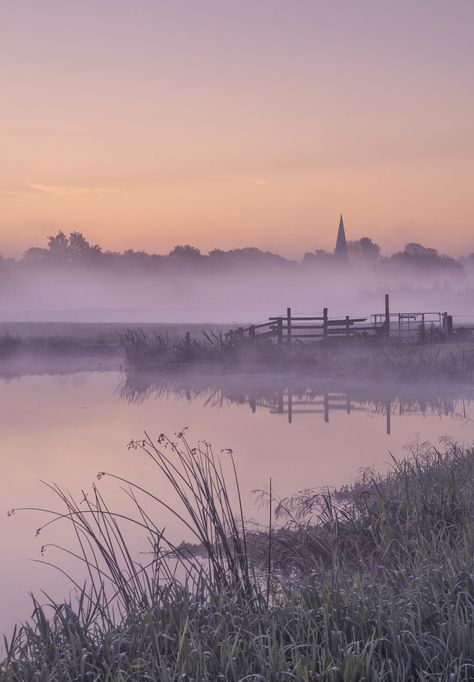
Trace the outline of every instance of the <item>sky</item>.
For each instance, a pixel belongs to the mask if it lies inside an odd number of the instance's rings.
[[[294,257],[317,248],[333,248],[341,210],[344,215],[348,238],[373,237],[387,254],[415,240],[454,255],[474,250],[474,81],[473,0],[80,0],[0,0],[0,253],[17,258],[29,245],[45,245],[47,234],[78,229],[92,241],[114,250],[130,248],[165,253],[176,244],[192,244],[204,251],[252,245]]]

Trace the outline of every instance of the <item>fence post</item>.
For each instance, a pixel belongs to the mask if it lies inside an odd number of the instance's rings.
[[[277,339],[279,344],[281,344],[283,339],[283,322],[282,317],[278,317],[277,322]]]
[[[447,335],[447,322],[448,314],[447,312],[443,312],[442,315],[442,321],[441,325],[443,333],[446,335]]]
[[[425,319],[425,315],[423,312],[421,316],[420,337],[421,341],[424,342],[426,341],[426,332]]]
[[[284,412],[284,396],[283,391],[280,391],[279,395],[278,396],[278,412],[279,414],[283,414]]]
[[[390,336],[390,311],[389,294],[385,294],[385,333]]]
[[[451,336],[453,333],[453,317],[452,315],[448,315],[447,318],[447,332],[448,336]]]
[[[329,423],[329,414],[330,410],[329,401],[329,397],[328,393],[324,393],[324,421],[325,423]]]
[[[349,321],[350,319],[348,315],[346,317],[346,336],[349,337],[350,327]]]
[[[253,343],[255,342],[255,326],[253,325],[252,324],[249,328],[249,338],[252,344]]]
[[[189,348],[191,343],[190,333],[188,330],[185,335],[185,342],[186,348]]]
[[[291,308],[287,307],[287,341],[290,346],[292,341],[291,334]]]
[[[323,311],[323,336],[327,338],[328,332],[328,308],[324,308]]]

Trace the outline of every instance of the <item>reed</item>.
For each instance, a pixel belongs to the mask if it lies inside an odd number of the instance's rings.
[[[140,329],[130,329],[120,335],[120,343],[125,359],[125,367],[127,371],[155,370],[165,372],[215,368],[219,373],[226,369],[232,370],[295,373],[302,373],[320,378],[359,379],[378,379],[412,381],[454,380],[458,382],[469,382],[474,378],[474,343],[461,337],[458,341],[420,342],[416,339],[408,343],[396,338],[376,337],[358,337],[311,341],[294,340],[293,344],[277,343],[270,338],[257,342],[251,338],[236,334],[228,335],[221,331],[203,330],[199,336],[160,334],[149,334]]]
[[[191,448],[182,432],[175,440],[146,438],[130,445],[152,459],[160,474],[157,491],[164,476],[182,503],[171,510],[178,514],[194,538],[198,551],[187,546],[175,547],[166,540],[141,498],[166,506],[155,490],[142,490],[127,480],[125,490],[136,507],[136,517],[123,518],[110,510],[98,490],[80,506],[55,487],[63,508],[52,512],[48,524],[68,522],[77,539],[77,556],[90,574],[86,588],[77,585],[78,598],[73,602],[58,604],[35,599],[33,618],[8,639],[0,674],[1,680],[319,680],[342,681],[471,680],[474,676],[474,533],[474,449],[447,442],[442,451],[426,444],[418,445],[409,458],[394,461],[390,472],[383,476],[367,471],[357,483],[339,490],[307,490],[291,498],[277,500],[273,491],[266,491],[277,511],[270,530],[250,531],[245,526],[235,468],[230,460],[231,480],[227,481],[219,460],[206,443]],[[125,545],[123,524],[138,523],[154,548],[148,562],[139,564]],[[171,558],[186,568],[182,579],[170,567]]]

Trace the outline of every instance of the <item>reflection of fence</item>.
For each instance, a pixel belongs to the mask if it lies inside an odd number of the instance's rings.
[[[349,415],[352,411],[373,412],[374,406],[352,400],[348,393],[327,393],[320,394],[306,393],[294,395],[293,390],[290,388],[273,394],[269,397],[257,398],[250,397],[248,401],[253,413],[255,413],[257,406],[268,409],[271,414],[287,414],[288,423],[292,424],[294,415],[310,414],[323,415],[325,423],[329,423],[331,412],[343,412]],[[391,431],[391,418],[392,410],[390,400],[385,404],[386,424],[386,431],[389,435]]]
[[[460,419],[473,419],[468,415],[474,402],[474,389],[459,391],[439,387],[434,393],[430,387],[412,387],[407,391],[387,392],[386,388],[381,389],[375,385],[347,387],[343,384],[339,385],[317,384],[298,381],[288,384],[286,380],[238,375],[207,379],[202,376],[171,375],[167,379],[160,373],[154,375],[147,372],[131,372],[126,374],[120,392],[121,397],[132,403],[140,403],[148,399],[168,399],[174,395],[192,401],[199,399],[204,407],[220,409],[229,405],[249,405],[253,413],[261,409],[273,415],[285,415],[290,425],[297,416],[314,415],[329,423],[333,414],[370,413],[384,417],[387,435],[391,432],[393,415],[418,415],[455,416]]]
[[[453,318],[449,314],[436,312],[390,313],[389,296],[385,295],[385,312],[367,317],[351,317],[329,318],[328,308],[324,308],[321,315],[314,316],[300,315],[292,315],[291,308],[287,308],[287,313],[283,316],[269,317],[266,322],[230,330],[226,335],[232,340],[246,339],[250,342],[268,340],[290,344],[294,341],[333,339],[357,336],[392,335],[408,339],[418,338],[422,340],[434,334],[446,336],[453,334]]]
[[[399,398],[391,400],[369,401],[356,400],[351,397],[349,393],[342,392],[338,393],[333,392],[315,393],[311,391],[295,393],[292,388],[272,392],[270,396],[257,398],[251,395],[246,399],[254,414],[258,406],[268,410],[270,414],[287,415],[288,423],[292,424],[295,415],[311,414],[323,416],[325,423],[329,423],[331,413],[343,412],[348,415],[354,412],[377,413],[385,417],[386,434],[390,436],[392,427],[392,416],[395,412],[400,415],[417,414],[423,415],[434,410],[436,414],[449,415],[455,412],[455,401],[444,401],[432,405],[430,401],[424,400],[406,400]],[[465,406],[463,402],[465,414]]]

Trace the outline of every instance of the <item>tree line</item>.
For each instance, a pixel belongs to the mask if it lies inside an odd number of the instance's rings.
[[[439,253],[436,249],[416,243],[407,243],[403,250],[388,256],[382,256],[380,247],[368,236],[348,243],[348,257],[342,263],[331,251],[317,250],[306,252],[300,260],[292,260],[271,252],[252,247],[240,248],[228,250],[214,249],[205,254],[195,247],[188,245],[177,245],[166,255],[150,253],[128,249],[121,252],[105,250],[100,245],[90,243],[80,231],[73,231],[67,236],[63,231],[48,237],[46,247],[33,246],[27,249],[18,261],[0,256],[0,263],[3,267],[53,266],[69,267],[80,266],[102,267],[115,266],[140,269],[217,270],[232,267],[261,267],[265,266],[306,268],[321,267],[362,267],[387,269],[404,267],[430,269],[448,269],[453,272],[462,273],[466,267],[474,267],[474,253],[457,259]]]

